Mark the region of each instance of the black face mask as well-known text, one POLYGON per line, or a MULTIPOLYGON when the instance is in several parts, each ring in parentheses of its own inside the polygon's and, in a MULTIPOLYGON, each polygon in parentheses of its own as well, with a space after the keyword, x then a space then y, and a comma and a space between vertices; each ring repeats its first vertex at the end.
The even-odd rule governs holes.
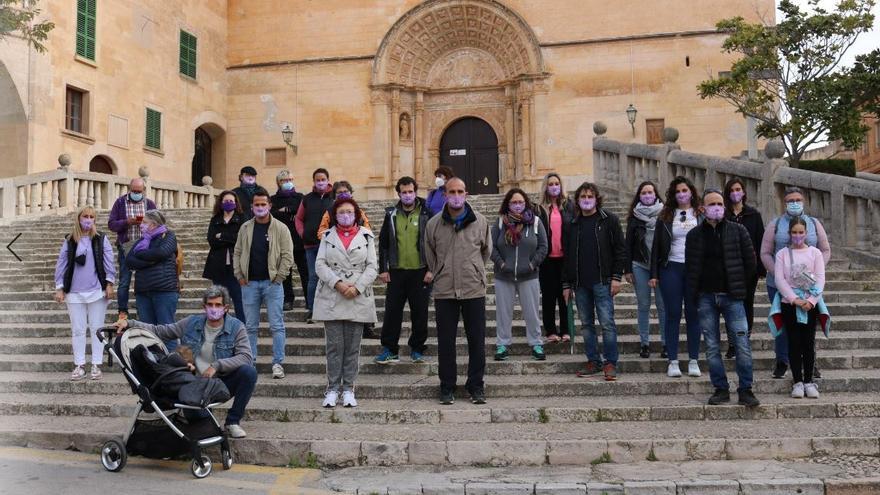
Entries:
POLYGON ((85 265, 86 261, 86 254, 82 254, 75 257, 74 260, 78 265, 83 266, 85 265))

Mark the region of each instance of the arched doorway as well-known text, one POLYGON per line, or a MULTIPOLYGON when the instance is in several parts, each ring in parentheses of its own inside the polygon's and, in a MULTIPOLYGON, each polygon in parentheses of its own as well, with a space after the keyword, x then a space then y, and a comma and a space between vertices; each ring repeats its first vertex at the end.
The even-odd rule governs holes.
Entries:
POLYGON ((452 168, 456 175, 465 181, 469 194, 498 194, 499 169, 498 164, 498 139, 492 127, 484 120, 473 117, 467 117, 456 121, 446 129, 441 139, 440 148, 440 163, 452 168))
POLYGON ((114 167, 112 161, 107 157, 103 155, 97 155, 91 159, 89 163, 89 171, 92 172, 106 174, 114 174, 114 167))
POLYGON ((194 138, 194 153, 192 163, 192 174, 191 181, 192 185, 201 186, 203 176, 212 176, 212 150, 213 142, 211 136, 201 127, 195 129, 194 138))

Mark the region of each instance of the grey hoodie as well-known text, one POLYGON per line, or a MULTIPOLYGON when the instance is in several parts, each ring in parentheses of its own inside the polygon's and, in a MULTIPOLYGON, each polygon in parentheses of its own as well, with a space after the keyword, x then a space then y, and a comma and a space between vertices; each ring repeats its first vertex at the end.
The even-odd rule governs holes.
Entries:
POLYGON ((507 243, 504 234, 504 227, 500 218, 492 226, 493 247, 491 257, 494 264, 495 279, 516 282, 538 278, 539 268, 548 252, 548 244, 545 228, 536 214, 533 224, 524 226, 521 239, 517 246, 513 246, 507 243))

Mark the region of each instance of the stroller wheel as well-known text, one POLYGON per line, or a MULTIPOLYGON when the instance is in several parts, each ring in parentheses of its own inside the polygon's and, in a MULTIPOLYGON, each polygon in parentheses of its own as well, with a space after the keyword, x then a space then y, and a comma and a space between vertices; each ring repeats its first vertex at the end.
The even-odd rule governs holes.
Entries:
POLYGON ((222 449, 221 451, 222 461, 222 465, 224 470, 230 470, 234 462, 231 451, 227 449, 222 449))
POLYGON ((102 445, 101 450, 101 462, 104 468, 111 472, 119 472, 125 467, 127 460, 127 454, 125 446, 117 440, 109 440, 102 445))
POLYGON ((200 467, 198 461, 194 459, 191 466, 191 471, 194 476, 199 479, 202 479, 208 476, 212 471, 212 465, 211 461, 209 457, 205 455, 200 457, 204 467, 200 467))

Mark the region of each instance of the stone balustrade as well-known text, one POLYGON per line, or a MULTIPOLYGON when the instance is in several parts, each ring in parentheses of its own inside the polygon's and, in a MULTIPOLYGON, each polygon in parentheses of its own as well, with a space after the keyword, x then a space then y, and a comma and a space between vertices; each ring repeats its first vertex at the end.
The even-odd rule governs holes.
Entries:
MULTIPOLYGON (((57 170, 10 178, 0 179, 0 221, 7 222, 12 220, 54 214, 63 214, 75 211, 82 206, 90 205, 99 210, 110 209, 117 198, 126 193, 131 179, 115 175, 90 172, 74 171, 63 165, 57 170)), ((147 180, 149 173, 143 166, 138 174, 145 179, 147 197, 154 200, 159 209, 174 209, 208 208, 212 206, 214 197, 221 192, 212 187, 210 177, 203 178, 204 186, 195 186, 147 180)))
POLYGON ((763 161, 753 161, 721 157, 683 151, 677 143, 678 131, 671 128, 664 129, 664 145, 650 145, 615 141, 604 136, 605 125, 599 122, 594 125, 593 152, 594 176, 598 185, 624 201, 630 201, 639 183, 645 180, 657 182, 661 196, 670 182, 676 175, 690 178, 701 192, 706 187, 722 188, 727 179, 737 176, 743 180, 750 203, 761 211, 763 217, 768 221, 782 212, 782 193, 787 186, 798 186, 805 191, 807 212, 821 220, 834 246, 850 248, 863 252, 874 251, 880 246, 880 182, 857 178, 834 175, 792 168, 783 158, 784 148, 780 141, 770 141, 766 146, 763 161))

